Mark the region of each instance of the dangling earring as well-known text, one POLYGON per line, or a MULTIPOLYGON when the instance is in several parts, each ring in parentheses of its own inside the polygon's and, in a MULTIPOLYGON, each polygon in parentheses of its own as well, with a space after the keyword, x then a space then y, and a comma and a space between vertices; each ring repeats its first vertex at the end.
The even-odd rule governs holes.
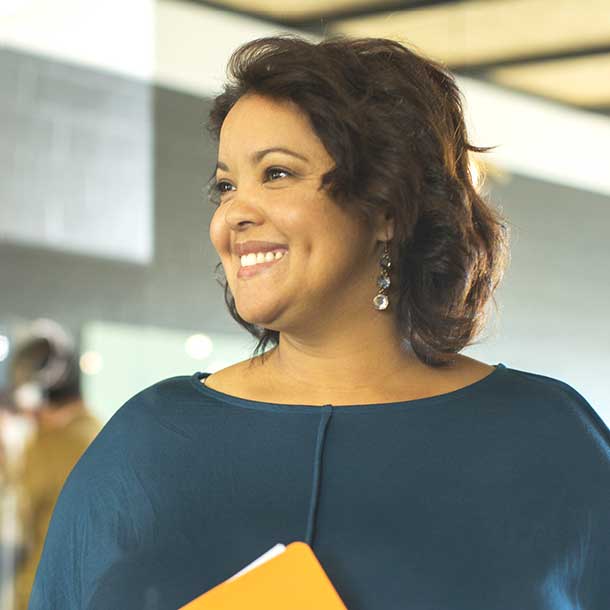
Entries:
POLYGON ((377 280, 377 284, 380 290, 378 294, 373 299, 374 307, 378 310, 385 310, 389 304, 389 300, 386 291, 390 287, 391 283, 389 275, 389 271, 391 267, 391 259, 388 247, 388 242, 384 242, 384 251, 379 261, 381 268, 380 274, 377 280))

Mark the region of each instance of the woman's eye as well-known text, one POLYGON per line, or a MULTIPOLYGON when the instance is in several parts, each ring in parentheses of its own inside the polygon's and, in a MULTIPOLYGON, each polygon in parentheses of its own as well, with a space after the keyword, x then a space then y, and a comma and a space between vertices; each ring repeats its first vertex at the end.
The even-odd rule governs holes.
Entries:
MULTIPOLYGON (((291 175, 289 171, 276 167, 270 167, 265 171, 265 175, 268 176, 275 174, 277 172, 285 174, 288 176, 291 175)), ((225 185, 232 186, 231 184, 225 181, 220 181, 214 184, 214 189, 220 194, 228 192, 228 189, 223 188, 225 185)))
POLYGON ((214 184, 214 189, 220 193, 223 193, 228 192, 223 189, 223 185, 230 185, 228 182, 224 181, 220 181, 214 184))
POLYGON ((266 170, 266 174, 268 177, 271 173, 275 172, 279 172, 283 173, 287 175, 289 175, 291 174, 287 171, 283 169, 275 167, 271 167, 273 168, 269 168, 266 170))

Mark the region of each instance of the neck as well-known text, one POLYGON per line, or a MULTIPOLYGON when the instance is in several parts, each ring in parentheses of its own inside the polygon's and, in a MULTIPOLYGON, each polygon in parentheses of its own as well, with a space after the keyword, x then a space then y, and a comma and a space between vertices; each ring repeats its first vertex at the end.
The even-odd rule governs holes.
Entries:
POLYGON ((61 428, 68 424, 75 417, 84 410, 84 405, 82 399, 75 399, 57 408, 52 408, 47 406, 40 409, 37 414, 38 421, 41 427, 48 429, 52 429, 61 428))
POLYGON ((392 319, 388 316, 378 324, 359 329, 359 333, 354 333, 352 324, 343 336, 336 336, 331 340, 316 342, 296 338, 281 332, 279 345, 266 355, 260 370, 269 385, 289 385, 294 391, 309 397, 311 402, 326 400, 330 395, 336 400, 348 401, 355 396, 362 402, 366 396, 376 397, 395 394, 398 390, 402 391, 407 384, 415 389, 433 378, 438 372, 435 368, 423 363, 408 348, 402 345, 394 328, 389 326, 392 319))

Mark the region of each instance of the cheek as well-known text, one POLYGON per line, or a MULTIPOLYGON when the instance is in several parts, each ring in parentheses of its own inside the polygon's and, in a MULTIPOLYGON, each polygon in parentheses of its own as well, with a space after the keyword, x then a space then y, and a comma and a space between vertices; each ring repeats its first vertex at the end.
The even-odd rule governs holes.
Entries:
POLYGON ((227 253, 230 248, 230 237, 228 229, 222 218, 220 211, 216 210, 210 222, 209 229, 209 237, 214 247, 220 255, 227 253))

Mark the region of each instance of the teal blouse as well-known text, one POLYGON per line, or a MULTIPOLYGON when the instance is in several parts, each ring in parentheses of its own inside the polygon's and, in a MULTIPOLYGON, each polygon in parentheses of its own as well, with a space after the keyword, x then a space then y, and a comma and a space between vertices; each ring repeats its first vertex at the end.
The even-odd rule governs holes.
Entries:
POLYGON ((566 382, 498 364, 489 376, 460 390, 433 397, 393 403, 328 406, 273 404, 235 397, 203 385, 204 372, 162 380, 129 399, 103 428, 69 475, 54 511, 29 603, 29 610, 174 610, 230 577, 277 543, 308 542, 349 610, 608 610, 610 606, 610 431, 588 402, 566 382))

